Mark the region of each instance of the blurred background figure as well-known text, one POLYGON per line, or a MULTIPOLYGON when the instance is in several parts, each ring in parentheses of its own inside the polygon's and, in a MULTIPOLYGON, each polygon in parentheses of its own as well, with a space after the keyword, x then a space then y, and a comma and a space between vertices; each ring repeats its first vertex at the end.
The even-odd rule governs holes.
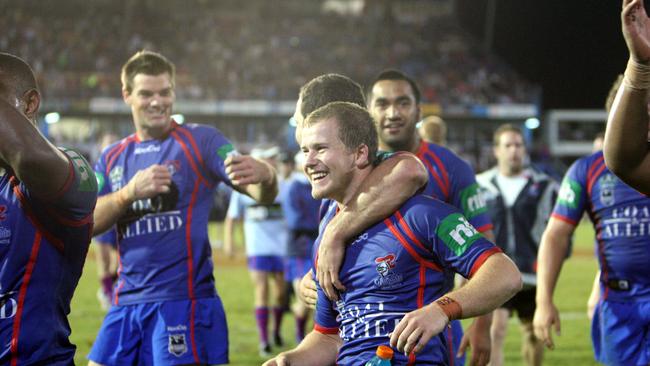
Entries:
MULTIPOLYGON (((311 194, 311 186, 306 176, 303 172, 304 162, 303 152, 299 152, 290 160, 295 161, 295 168, 285 184, 286 189, 280 192, 283 210, 289 231, 287 246, 287 255, 285 259, 285 279, 293 286, 294 293, 298 294, 300 281, 312 266, 312 249, 314 242, 318 236, 319 217, 319 209, 321 201, 313 198, 311 194)), ((295 301, 291 308, 295 318, 296 342, 299 343, 305 337, 305 328, 310 312, 306 304, 301 301, 295 301)))
POLYGON ((421 121, 418 126, 418 132, 420 136, 424 141, 435 144, 445 146, 447 142, 446 143, 447 133, 447 127, 445 121, 441 118, 437 116, 428 116, 421 121))
MULTIPOLYGON (((244 236, 248 267, 254 290, 254 312, 259 335, 259 350, 260 356, 269 356, 271 352, 271 339, 275 346, 283 347, 283 340, 280 333, 285 302, 284 259, 286 251, 287 231, 279 195, 272 204, 262 204, 236 191, 233 191, 224 225, 224 251, 229 256, 233 257, 234 241, 234 233, 236 221, 243 221, 244 236), (268 326, 269 320, 272 320, 272 340, 269 336, 268 326)), ((251 150, 251 156, 265 160, 273 166, 277 166, 277 158, 280 151, 277 146, 266 149, 255 149, 251 150)))

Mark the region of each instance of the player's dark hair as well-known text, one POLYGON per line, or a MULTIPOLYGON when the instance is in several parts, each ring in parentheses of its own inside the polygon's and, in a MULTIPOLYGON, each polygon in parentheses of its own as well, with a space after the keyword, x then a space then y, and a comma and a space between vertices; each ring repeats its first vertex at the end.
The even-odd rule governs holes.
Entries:
POLYGON ((8 94, 17 98, 21 98, 27 91, 32 90, 39 91, 36 79, 30 66, 22 59, 14 55, 7 53, 0 53, 0 92, 6 95, 8 94))
POLYGON ((361 145, 368 146, 369 162, 374 161, 378 147, 378 137, 373 118, 366 109, 356 104, 345 102, 334 102, 321 107, 309 114, 305 122, 305 127, 311 126, 321 121, 331 119, 335 119, 338 124, 338 137, 349 150, 355 149, 361 145))
POLYGON ((500 138, 504 133, 509 132, 513 132, 518 134, 523 137, 523 133, 521 129, 518 127, 512 124, 507 123, 501 125, 494 131, 493 136, 493 142, 494 146, 498 146, 500 142, 500 138))
POLYGON ((307 117, 311 113, 317 109, 331 102, 349 102, 365 108, 366 104, 363 91, 360 85, 348 77, 338 74, 331 73, 319 76, 313 79, 303 86, 300 91, 301 102, 300 107, 300 111, 303 117, 307 117))
POLYGON ((416 104, 420 104, 421 98, 421 93, 419 88, 416 82, 412 78, 408 76, 404 73, 398 70, 393 69, 389 69, 381 72, 377 75, 373 81, 369 86, 367 94, 367 98, 369 101, 372 100, 372 89, 374 85, 381 81, 386 80, 400 80, 408 82, 412 90, 416 104))
POLYGON ((152 51, 142 50, 133 55, 123 66, 121 72, 121 80, 123 89, 124 89, 130 93, 133 89, 133 83, 134 77, 138 74, 142 74, 154 76, 160 75, 165 73, 169 74, 172 87, 175 85, 175 65, 161 54, 152 51))

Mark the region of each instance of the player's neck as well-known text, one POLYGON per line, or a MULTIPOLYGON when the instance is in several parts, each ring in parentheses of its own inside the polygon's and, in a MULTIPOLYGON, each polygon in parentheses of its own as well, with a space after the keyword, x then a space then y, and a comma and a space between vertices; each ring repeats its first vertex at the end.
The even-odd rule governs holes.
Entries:
POLYGON ((173 127, 173 123, 164 128, 145 128, 136 130, 136 134, 139 140, 139 141, 160 140, 164 140, 169 134, 173 127))
POLYGON ((351 204, 356 202, 358 191, 364 181, 374 168, 372 165, 368 165, 368 166, 362 169, 357 170, 347 186, 345 191, 341 193, 338 197, 332 197, 338 204, 339 208, 343 209, 351 204))

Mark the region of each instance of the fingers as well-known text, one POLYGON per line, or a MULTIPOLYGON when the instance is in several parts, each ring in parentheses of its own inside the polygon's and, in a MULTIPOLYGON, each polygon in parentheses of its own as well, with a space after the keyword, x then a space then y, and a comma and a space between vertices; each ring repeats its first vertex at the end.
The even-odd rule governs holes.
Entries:
POLYGON ((299 294, 300 299, 309 307, 313 309, 315 308, 317 299, 317 289, 315 281, 313 279, 313 275, 311 270, 300 280, 300 289, 299 294))
POLYGON ((457 352, 457 357, 462 357, 462 356, 466 351, 469 345, 470 344, 469 339, 467 332, 466 331, 463 335, 462 339, 457 352))
POLYGON ((269 169, 272 169, 265 163, 261 162, 250 156, 231 156, 226 159, 225 163, 227 176, 233 184, 241 186, 260 183, 269 179, 269 169))
POLYGON ((472 354, 472 358, 470 362, 470 366, 484 366, 488 364, 490 360, 490 352, 479 352, 473 351, 472 354))
POLYGON ((328 298, 333 301, 338 301, 339 297, 336 288, 333 286, 332 281, 331 271, 324 271, 319 268, 318 267, 317 272, 318 281, 321 287, 328 298))

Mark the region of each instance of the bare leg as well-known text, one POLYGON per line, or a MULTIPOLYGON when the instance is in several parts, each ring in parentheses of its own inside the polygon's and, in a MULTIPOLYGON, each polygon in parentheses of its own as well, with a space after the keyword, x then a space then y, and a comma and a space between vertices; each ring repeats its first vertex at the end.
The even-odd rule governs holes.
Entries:
POLYGON ((507 334, 508 322, 510 315, 509 309, 499 308, 494 311, 491 329, 491 342, 492 340, 490 363, 491 366, 502 366, 504 363, 504 350, 503 350, 505 338, 507 334))

